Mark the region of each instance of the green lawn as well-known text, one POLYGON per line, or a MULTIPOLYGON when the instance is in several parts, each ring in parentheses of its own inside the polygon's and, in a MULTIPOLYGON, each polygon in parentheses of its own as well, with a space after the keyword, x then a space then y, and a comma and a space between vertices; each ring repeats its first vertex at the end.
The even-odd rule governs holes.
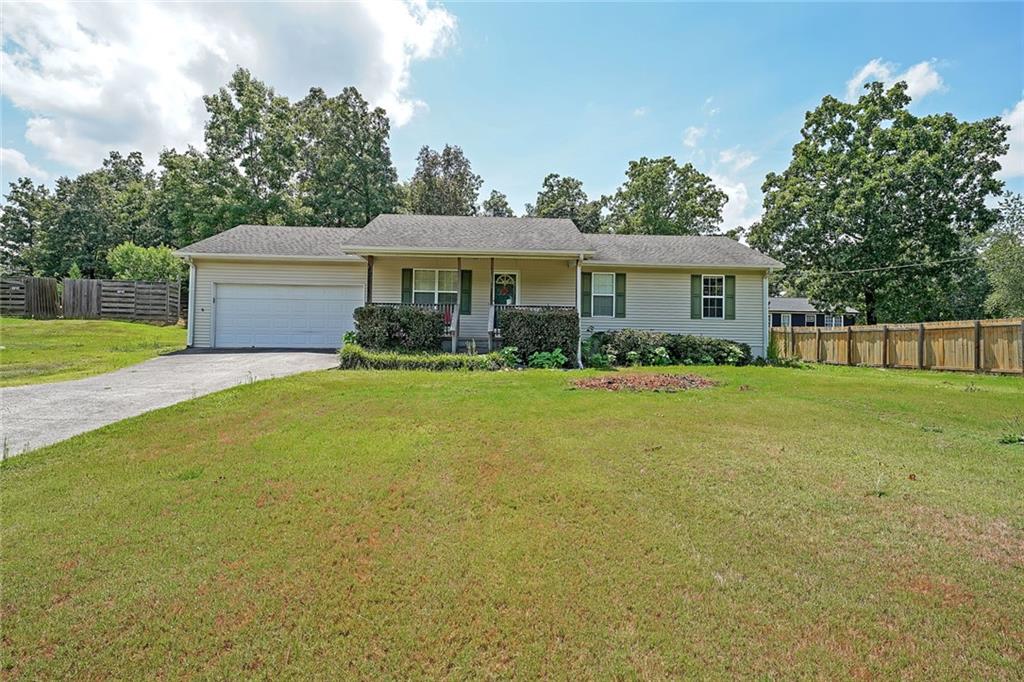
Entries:
POLYGON ((0 319, 0 386, 59 381, 103 373, 143 361, 164 353, 185 348, 186 329, 175 326, 161 326, 139 323, 93 320, 39 320, 5 317, 0 319))
POLYGON ((820 367, 811 369, 700 368, 720 386, 682 394, 573 391, 574 372, 430 373, 329 371, 246 385, 136 418, 6 462, 2 468, 2 666, 11 677, 330 677, 334 678, 483 677, 548 678, 785 677, 1019 678, 1024 667, 1024 446, 999 444, 1003 435, 1024 428, 1024 382, 1019 378, 820 367))

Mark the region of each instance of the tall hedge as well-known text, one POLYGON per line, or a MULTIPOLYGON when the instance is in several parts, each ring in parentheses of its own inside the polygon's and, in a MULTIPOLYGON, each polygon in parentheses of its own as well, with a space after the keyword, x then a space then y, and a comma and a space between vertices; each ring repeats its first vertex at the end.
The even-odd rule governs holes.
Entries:
POLYGON ((377 350, 387 350, 441 352, 445 325, 443 314, 440 310, 405 306, 389 306, 368 305, 355 309, 356 341, 361 347, 377 350))
POLYGON ((580 321, 577 312, 572 309, 549 309, 535 310, 511 308, 501 311, 501 338, 504 347, 516 347, 521 360, 525 361, 535 352, 550 352, 559 347, 566 357, 570 366, 577 366, 577 346, 580 333, 580 321))

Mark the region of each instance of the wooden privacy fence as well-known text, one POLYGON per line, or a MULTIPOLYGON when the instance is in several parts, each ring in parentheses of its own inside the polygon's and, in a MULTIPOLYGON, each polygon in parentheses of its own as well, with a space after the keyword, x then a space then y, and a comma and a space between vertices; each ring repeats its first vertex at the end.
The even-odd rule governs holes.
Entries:
POLYGON ((64 279, 63 301, 64 317, 84 319, 112 319, 138 321, 160 322, 176 324, 180 316, 180 282, 153 282, 110 280, 82 280, 64 279))
POLYGON ((59 316, 60 310, 57 279, 45 277, 10 277, 0 279, 0 314, 31 317, 41 319, 52 319, 59 316))
POLYGON ((831 328, 803 327, 776 328, 771 331, 772 341, 780 354, 787 357, 796 357, 806 362, 884 367, 1024 374, 1024 318, 958 321, 831 328))

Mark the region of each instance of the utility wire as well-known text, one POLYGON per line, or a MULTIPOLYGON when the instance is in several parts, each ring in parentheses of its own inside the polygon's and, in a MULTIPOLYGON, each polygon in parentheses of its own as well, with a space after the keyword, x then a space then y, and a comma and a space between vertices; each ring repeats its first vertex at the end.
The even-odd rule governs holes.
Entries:
POLYGON ((822 275, 856 274, 861 273, 923 267, 932 267, 938 265, 956 262, 981 259, 979 256, 970 256, 931 262, 924 262, 908 264, 870 268, 836 271, 812 270, 792 270, 788 269, 781 271, 785 274, 822 275))

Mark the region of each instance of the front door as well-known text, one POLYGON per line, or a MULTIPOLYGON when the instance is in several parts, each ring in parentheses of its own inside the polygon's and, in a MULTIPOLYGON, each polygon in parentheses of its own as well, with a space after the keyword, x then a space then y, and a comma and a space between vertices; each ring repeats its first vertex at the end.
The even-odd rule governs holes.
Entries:
POLYGON ((494 273, 493 287, 494 303, 500 305, 509 305, 516 304, 517 300, 517 288, 518 282, 516 273, 494 273))

